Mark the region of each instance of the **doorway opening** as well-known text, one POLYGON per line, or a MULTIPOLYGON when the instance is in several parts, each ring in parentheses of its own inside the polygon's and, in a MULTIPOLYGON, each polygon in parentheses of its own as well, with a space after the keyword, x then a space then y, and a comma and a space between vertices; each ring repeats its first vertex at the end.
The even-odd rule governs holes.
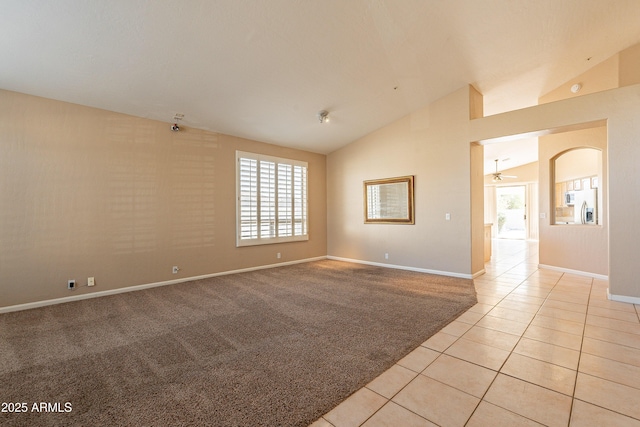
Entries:
POLYGON ((496 207, 498 223, 497 234, 497 238, 510 239, 526 239, 527 234, 526 229, 526 186, 522 185, 504 186, 496 187, 496 207))

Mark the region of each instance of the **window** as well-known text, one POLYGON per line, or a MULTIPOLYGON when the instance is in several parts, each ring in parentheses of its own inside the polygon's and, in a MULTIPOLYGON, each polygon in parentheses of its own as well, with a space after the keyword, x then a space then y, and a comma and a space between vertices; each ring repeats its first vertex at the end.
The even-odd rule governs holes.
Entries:
POLYGON ((307 171, 307 162, 237 151, 237 246, 242 246, 308 240, 307 171))

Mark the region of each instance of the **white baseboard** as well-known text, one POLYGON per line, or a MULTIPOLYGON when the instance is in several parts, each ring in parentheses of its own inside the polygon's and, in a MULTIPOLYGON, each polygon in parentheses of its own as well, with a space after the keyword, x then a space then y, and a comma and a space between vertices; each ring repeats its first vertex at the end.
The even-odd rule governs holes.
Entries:
POLYGON ((483 269, 473 274, 472 277, 474 279, 486 273, 486 271, 483 267, 483 269))
MULTIPOLYGON (((609 276, 605 275, 598 274, 563 268, 541 264, 539 264, 539 268, 549 269, 566 273, 584 276, 602 280, 607 281, 609 280, 609 276)), ((609 300, 626 303, 635 304, 640 304, 640 298, 622 295, 616 295, 610 293, 609 288, 607 288, 607 297, 609 300)))
POLYGON ((0 307, 0 314, 5 313, 19 311, 69 302, 112 295, 129 292, 137 291, 150 288, 170 285, 220 276, 259 270, 285 266, 290 265, 315 261, 326 259, 326 255, 318 257, 299 260, 246 268, 221 272, 198 276, 189 277, 160 282, 138 285, 115 289, 95 292, 54 299, 47 300, 4 307, 0 307))
POLYGON ((467 274, 443 271, 427 269, 412 267, 390 264, 366 261, 355 259, 346 258, 331 256, 326 256, 327 259, 370 265, 382 267, 398 269, 432 274, 461 278, 467 279, 471 279, 474 277, 470 274, 467 274))
POLYGON ((610 294, 609 289, 608 287, 607 289, 607 298, 610 300, 619 302, 628 303, 639 305, 640 305, 640 298, 621 295, 610 294))
POLYGON ((609 279, 607 275, 604 275, 576 270, 559 267, 542 264, 539 264, 538 267, 544 269, 552 270, 577 275, 589 277, 602 280, 607 280, 609 279))

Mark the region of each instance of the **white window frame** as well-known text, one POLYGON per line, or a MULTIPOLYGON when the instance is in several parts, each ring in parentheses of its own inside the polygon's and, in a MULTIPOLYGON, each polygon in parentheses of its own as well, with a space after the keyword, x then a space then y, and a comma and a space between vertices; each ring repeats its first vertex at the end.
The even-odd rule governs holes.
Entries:
POLYGON ((299 241, 309 240, 308 195, 308 162, 240 151, 236 151, 236 246, 238 247, 299 241))

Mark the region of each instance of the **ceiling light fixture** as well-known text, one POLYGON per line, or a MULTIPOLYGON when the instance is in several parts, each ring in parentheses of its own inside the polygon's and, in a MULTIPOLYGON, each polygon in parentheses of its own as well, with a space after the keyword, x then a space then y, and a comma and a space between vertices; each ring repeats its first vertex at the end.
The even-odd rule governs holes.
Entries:
POLYGON ((580 91, 582 87, 583 86, 579 83, 575 83, 577 84, 572 85, 570 89, 573 94, 574 92, 574 94, 580 91))
POLYGON ((328 123, 330 120, 328 111, 324 110, 321 110, 318 114, 317 116, 319 120, 320 123, 328 123))
MULTIPOLYGON (((517 178, 517 176, 506 175, 502 175, 502 173, 498 171, 498 159, 495 159, 495 163, 496 167, 495 168, 496 172, 493 174, 493 178, 492 181, 495 182, 499 182, 503 180, 503 178, 517 178)), ((510 160, 509 159, 509 158, 506 159, 502 161, 510 160)))

